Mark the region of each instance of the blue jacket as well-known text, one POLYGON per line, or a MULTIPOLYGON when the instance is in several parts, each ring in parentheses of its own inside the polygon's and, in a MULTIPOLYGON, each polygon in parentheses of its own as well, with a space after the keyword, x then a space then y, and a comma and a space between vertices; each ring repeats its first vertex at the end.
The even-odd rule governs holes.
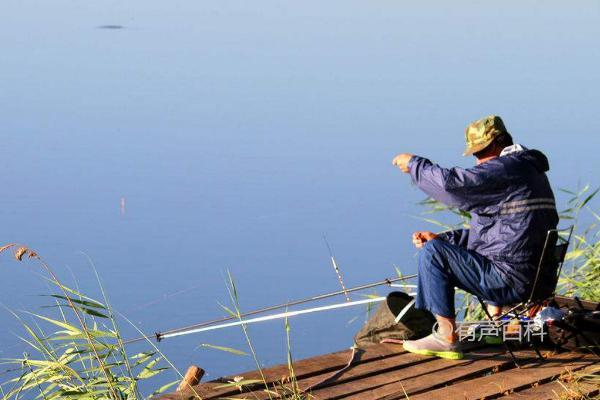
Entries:
POLYGON ((539 150, 522 150, 498 157, 472 168, 443 168, 422 157, 413 156, 409 164, 410 173, 413 181, 419 188, 432 198, 452 207, 472 213, 470 228, 442 233, 440 238, 478 253, 493 261, 510 284, 522 295, 530 289, 548 230, 556 228, 558 221, 554 195, 552 191, 545 172, 549 170, 548 159, 539 150))

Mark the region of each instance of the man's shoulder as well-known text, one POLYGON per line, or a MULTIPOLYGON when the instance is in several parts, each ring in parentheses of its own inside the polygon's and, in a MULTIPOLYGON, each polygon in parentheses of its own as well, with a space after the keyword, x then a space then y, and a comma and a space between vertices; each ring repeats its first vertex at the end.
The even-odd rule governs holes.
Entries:
POLYGON ((526 150, 517 152, 498 157, 495 161, 502 164, 507 171, 511 174, 523 175, 536 174, 543 174, 549 170, 549 163, 548 159, 541 151, 534 149, 530 150, 526 150))
POLYGON ((465 170, 471 173, 479 175, 495 175, 502 174, 506 173, 507 169, 506 167, 512 163, 512 162, 505 160, 501 160, 501 158, 497 157, 481 164, 468 168, 465 170))

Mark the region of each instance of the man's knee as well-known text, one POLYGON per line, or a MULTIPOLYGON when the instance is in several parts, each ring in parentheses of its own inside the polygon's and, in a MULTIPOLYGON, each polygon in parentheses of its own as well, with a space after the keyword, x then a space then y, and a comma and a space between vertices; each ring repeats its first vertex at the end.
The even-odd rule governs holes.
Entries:
POLYGON ((445 247, 448 243, 441 239, 437 238, 432 240, 427 241, 423 247, 424 250, 433 251, 438 252, 445 247))
POLYGON ((420 252, 420 258, 433 258, 438 257, 443 255, 445 251, 445 247, 447 243, 440 239, 435 239, 426 242, 422 248, 420 252))
POLYGON ((442 258, 444 253, 443 250, 444 245, 443 240, 435 239, 430 241, 426 242, 419 253, 419 258, 418 262, 419 272, 424 271, 430 268, 435 267, 441 267, 443 263, 441 258, 442 258))

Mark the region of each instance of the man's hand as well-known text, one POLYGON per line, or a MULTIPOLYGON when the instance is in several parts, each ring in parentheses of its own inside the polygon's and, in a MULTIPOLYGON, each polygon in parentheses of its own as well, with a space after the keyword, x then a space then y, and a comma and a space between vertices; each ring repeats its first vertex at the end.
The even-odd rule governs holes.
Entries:
POLYGON ((435 239, 438 235, 432 232, 428 231, 419 231, 412 234, 412 241, 415 246, 415 247, 419 248, 423 247, 426 242, 435 239))
POLYGON ((408 165, 413 156, 412 154, 406 153, 403 153, 399 154, 393 159, 392 164, 402 170, 403 172, 408 173, 409 171, 408 165))

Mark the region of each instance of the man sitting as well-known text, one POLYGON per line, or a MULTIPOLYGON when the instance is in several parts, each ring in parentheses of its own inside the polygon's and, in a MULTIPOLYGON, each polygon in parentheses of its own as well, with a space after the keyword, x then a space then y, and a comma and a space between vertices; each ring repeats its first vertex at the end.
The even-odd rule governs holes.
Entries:
POLYGON ((487 301, 491 315, 500 315, 501 306, 519 302, 528 296, 532 288, 537 266, 548 230, 556 228, 558 221, 554 196, 545 173, 550 169, 546 156, 537 150, 529 150, 518 144, 514 144, 500 117, 488 116, 469 125, 466 130, 467 147, 463 155, 475 155, 477 166, 470 168, 443 168, 420 156, 404 153, 394 157, 393 165, 410 174, 413 182, 430 197, 447 205, 471 213, 470 228, 436 234, 426 231, 413 233, 413 244, 421 249, 418 262, 418 290, 415 307, 428 310, 434 314, 438 323, 437 331, 422 339, 404 342, 404 348, 410 352, 453 359, 463 358, 456 331, 454 301, 454 288, 458 287, 487 301))

